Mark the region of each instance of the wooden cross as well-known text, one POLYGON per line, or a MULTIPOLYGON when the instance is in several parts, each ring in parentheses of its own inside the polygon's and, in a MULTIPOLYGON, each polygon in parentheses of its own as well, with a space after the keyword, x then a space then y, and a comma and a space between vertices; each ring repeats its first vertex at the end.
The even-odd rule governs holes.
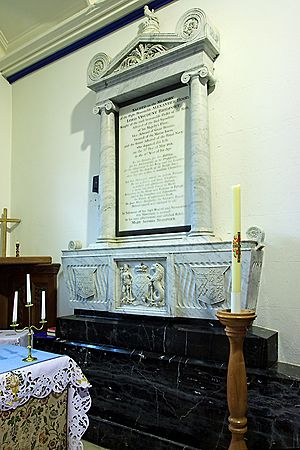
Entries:
POLYGON ((7 217, 7 208, 3 208, 2 218, 0 218, 0 224, 2 224, 1 242, 2 253, 2 257, 6 257, 7 234, 8 231, 10 231, 7 226, 7 223, 20 223, 21 221, 20 219, 16 219, 10 218, 7 217))

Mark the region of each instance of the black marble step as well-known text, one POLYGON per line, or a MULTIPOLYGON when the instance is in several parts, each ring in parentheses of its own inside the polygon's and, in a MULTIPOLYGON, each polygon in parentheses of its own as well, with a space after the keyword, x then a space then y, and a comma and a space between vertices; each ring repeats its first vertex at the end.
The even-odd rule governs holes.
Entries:
MULTIPOLYGON (((88 312, 76 309, 77 315, 58 318, 57 327, 57 337, 71 341, 91 343, 158 353, 166 355, 175 355, 186 358, 191 358, 221 362, 227 362, 229 353, 229 343, 223 327, 218 321, 213 321, 200 319, 155 317, 118 314, 103 312, 88 312)), ((252 325, 247 334, 244 344, 244 354, 247 367, 267 368, 272 366, 277 361, 278 349, 278 332, 272 331, 252 325)))
POLYGON ((179 444, 171 440, 156 436, 152 434, 139 431, 95 416, 89 415, 89 427, 84 437, 86 439, 98 445, 103 445, 111 450, 134 450, 142 448, 145 450, 149 449, 154 450, 205 450, 198 448, 179 444))
POLYGON ((94 443, 98 443, 101 436, 100 444, 113 450, 126 448, 138 450, 168 448, 180 449, 184 447, 207 450, 217 448, 228 448, 229 436, 226 425, 227 419, 226 394, 226 370, 221 368, 220 373, 214 373, 210 366, 204 367, 199 361, 175 356, 167 358, 160 354, 87 344, 47 339, 37 338, 34 346, 53 352, 67 354, 75 360, 80 366, 92 385, 90 391, 93 402, 88 417, 97 418, 94 428, 98 423, 98 431, 91 431, 85 438, 94 443), (111 428, 103 429, 103 419, 114 424, 115 434, 108 439, 111 428), (215 445, 219 442, 225 442, 224 447, 215 445), (136 436, 142 437, 140 444, 136 436))
MULTIPOLYGON (((91 425, 86 438, 95 443, 114 450, 124 448, 139 450, 168 448, 172 449, 189 448, 211 450, 224 450, 228 448, 230 437, 227 427, 226 374, 226 364, 153 352, 148 352, 104 345, 87 344, 48 338, 35 337, 35 347, 57 353, 68 354, 79 364, 91 383, 92 406, 89 414, 91 425)), ((278 364, 268 369, 248 368, 248 394, 249 399, 247 440, 249 449, 278 449, 297 448, 300 438, 300 367, 278 364)))

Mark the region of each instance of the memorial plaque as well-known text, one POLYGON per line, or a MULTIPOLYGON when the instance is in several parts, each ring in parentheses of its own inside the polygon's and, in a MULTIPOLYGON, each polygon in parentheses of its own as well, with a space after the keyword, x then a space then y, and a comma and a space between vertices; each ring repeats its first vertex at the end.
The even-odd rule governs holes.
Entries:
POLYGON ((186 157, 186 149, 188 145, 188 126, 189 92, 188 87, 183 87, 120 108, 119 117, 119 141, 118 220, 118 235, 148 234, 152 232, 180 231, 189 229, 186 217, 187 213, 185 170, 187 164, 186 157))

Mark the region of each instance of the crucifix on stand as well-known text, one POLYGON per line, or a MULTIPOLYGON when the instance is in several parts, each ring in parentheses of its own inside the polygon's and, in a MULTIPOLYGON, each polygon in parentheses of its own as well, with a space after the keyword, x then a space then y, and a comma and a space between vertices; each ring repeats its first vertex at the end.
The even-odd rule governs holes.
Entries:
POLYGON ((3 208, 3 211, 1 219, 0 217, 1 231, 1 241, 2 257, 6 257, 7 236, 7 232, 10 231, 7 226, 8 223, 20 223, 21 221, 20 219, 10 218, 7 217, 7 208, 3 208))

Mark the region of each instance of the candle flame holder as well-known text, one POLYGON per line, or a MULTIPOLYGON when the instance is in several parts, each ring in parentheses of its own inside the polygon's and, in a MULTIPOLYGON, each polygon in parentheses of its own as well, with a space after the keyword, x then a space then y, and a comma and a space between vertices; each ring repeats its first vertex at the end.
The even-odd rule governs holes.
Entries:
POLYGON ((221 324, 225 326, 225 332, 229 340, 230 346, 230 350, 227 375, 227 402, 230 415, 228 419, 229 421, 229 429, 231 433, 231 442, 228 450, 247 450, 247 446, 243 435, 247 432, 247 409, 248 405, 247 396, 247 380, 243 349, 243 343, 247 330, 251 323, 255 320, 256 316, 255 311, 251 310, 242 310, 237 313, 233 313, 229 310, 218 310, 216 315, 221 324))
POLYGON ((28 353, 27 357, 22 359, 25 362, 32 362, 37 360, 38 358, 32 356, 32 343, 33 339, 34 331, 41 331, 47 322, 46 320, 40 320, 40 322, 41 326, 39 327, 32 325, 31 320, 31 307, 33 306, 33 302, 24 306, 28 308, 28 326, 21 329, 16 328, 20 325, 16 323, 17 322, 11 324, 10 327, 12 327, 16 333, 20 333, 26 330, 28 330, 28 334, 27 335, 28 339, 27 344, 28 353))

